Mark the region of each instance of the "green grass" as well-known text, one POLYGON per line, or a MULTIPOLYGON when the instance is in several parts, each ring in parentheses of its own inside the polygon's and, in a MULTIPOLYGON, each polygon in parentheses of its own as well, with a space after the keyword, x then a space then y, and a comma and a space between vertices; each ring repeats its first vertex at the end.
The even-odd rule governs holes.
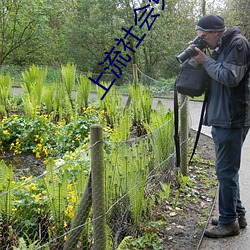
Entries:
MULTIPOLYGON (((154 97, 160 97, 173 98, 173 88, 175 79, 174 78, 166 79, 160 78, 159 81, 152 82, 149 86, 154 95, 154 97)), ((22 73, 23 71, 28 69, 30 67, 28 66, 6 65, 2 65, 0 69, 0 74, 5 74, 9 72, 13 80, 12 86, 15 87, 19 87, 23 81, 22 73)), ((51 84, 55 82, 61 82, 61 77, 60 66, 56 67, 57 66, 47 66, 47 76, 46 80, 46 84, 51 84)), ((128 95, 129 93, 129 81, 128 83, 122 84, 117 84, 116 87, 116 92, 119 94, 124 95, 128 95)), ((190 100, 197 101, 203 101, 204 99, 204 95, 203 95, 199 97, 190 98, 190 100)), ((97 90, 97 85, 93 84, 91 84, 91 92, 96 92, 97 90)), ((40 66, 42 67, 46 67, 46 66, 40 66)), ((80 73, 79 71, 78 74, 80 73)))

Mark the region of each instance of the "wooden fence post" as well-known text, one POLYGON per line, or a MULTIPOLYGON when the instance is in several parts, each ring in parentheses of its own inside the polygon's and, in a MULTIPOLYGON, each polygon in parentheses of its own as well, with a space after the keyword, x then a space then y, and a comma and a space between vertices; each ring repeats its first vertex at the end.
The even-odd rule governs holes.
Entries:
POLYGON ((106 227, 105 204, 105 198, 104 167, 104 156, 103 137, 103 133, 102 126, 97 124, 91 126, 90 130, 91 142, 91 157, 92 193, 93 217, 93 229, 94 239, 93 250, 106 250, 106 227))
POLYGON ((91 206, 91 176, 89 176, 89 178, 81 199, 81 200, 78 206, 77 212, 72 224, 70 232, 67 237, 67 239, 64 245, 63 250, 68 250, 75 249, 77 248, 77 244, 81 236, 81 234, 83 230, 83 226, 86 221, 88 217, 91 206))
POLYGON ((133 64, 133 75, 134 85, 138 85, 138 74, 137 65, 135 64, 133 64))

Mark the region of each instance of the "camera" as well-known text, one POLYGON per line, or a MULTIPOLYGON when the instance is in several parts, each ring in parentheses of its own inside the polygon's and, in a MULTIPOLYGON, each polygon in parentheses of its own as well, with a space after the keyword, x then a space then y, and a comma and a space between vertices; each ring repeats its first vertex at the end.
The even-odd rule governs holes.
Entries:
POLYGON ((207 44, 201 37, 197 36, 183 52, 177 56, 177 59, 179 63, 182 63, 189 58, 199 54, 195 51, 195 47, 200 48, 198 49, 202 50, 206 48, 207 48, 207 44))

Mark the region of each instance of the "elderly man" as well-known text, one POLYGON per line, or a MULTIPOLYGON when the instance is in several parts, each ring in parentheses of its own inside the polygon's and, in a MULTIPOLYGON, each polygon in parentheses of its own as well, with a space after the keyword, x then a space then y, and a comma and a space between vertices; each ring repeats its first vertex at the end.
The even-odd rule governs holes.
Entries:
POLYGON ((213 227, 204 231, 207 237, 217 238, 238 235, 240 231, 239 229, 247 226, 245 215, 246 212, 240 199, 239 182, 239 174, 242 146, 249 129, 250 123, 250 79, 249 75, 250 67, 250 48, 249 43, 236 26, 232 27, 226 30, 223 17, 214 15, 209 15, 201 18, 198 22, 195 28, 197 35, 204 39, 208 46, 213 52, 211 57, 207 56, 201 50, 195 48, 199 55, 192 57, 198 63, 203 65, 211 79, 208 89, 208 99, 204 121, 204 125, 212 126, 212 135, 215 146, 216 158, 216 172, 219 183, 219 218, 212 220, 213 227))

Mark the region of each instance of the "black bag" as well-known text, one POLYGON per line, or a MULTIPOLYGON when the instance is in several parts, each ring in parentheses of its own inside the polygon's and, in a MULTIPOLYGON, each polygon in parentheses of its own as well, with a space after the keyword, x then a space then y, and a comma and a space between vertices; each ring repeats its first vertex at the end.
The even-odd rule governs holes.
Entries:
POLYGON ((187 95, 192 97, 197 96, 201 96, 204 92, 205 95, 202 107, 199 125, 191 157, 190 158, 189 163, 191 162, 195 152, 198 142, 202 126, 202 122, 204 114, 207 101, 207 96, 208 92, 207 89, 209 77, 203 66, 204 65, 199 65, 191 58, 181 64, 181 70, 175 82, 174 97, 174 114, 175 134, 174 136, 176 152, 176 166, 180 168, 180 149, 179 132, 178 134, 179 127, 178 118, 179 120, 178 107, 178 92, 184 95, 187 95))
POLYGON ((207 87, 207 82, 209 78, 207 73, 204 68, 203 65, 199 65, 191 58, 181 64, 180 68, 181 68, 180 72, 176 80, 175 85, 177 92, 181 93, 181 94, 190 96, 192 97, 197 96, 201 96, 205 91, 207 87))

